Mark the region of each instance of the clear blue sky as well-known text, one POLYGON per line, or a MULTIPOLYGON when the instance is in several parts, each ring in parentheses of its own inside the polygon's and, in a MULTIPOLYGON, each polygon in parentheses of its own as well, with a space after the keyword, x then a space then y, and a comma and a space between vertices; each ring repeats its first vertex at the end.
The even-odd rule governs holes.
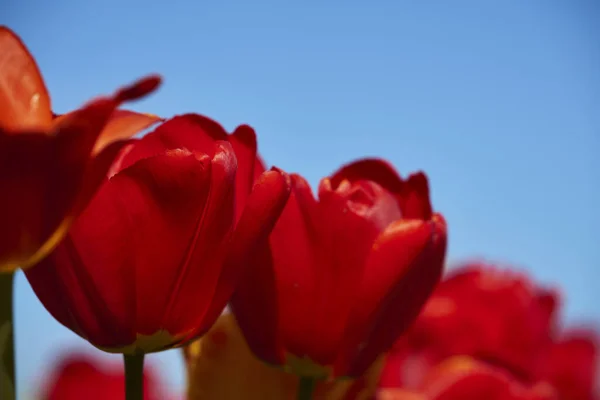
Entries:
MULTIPOLYGON (((96 94, 105 93, 148 72, 161 72, 166 78, 160 93, 134 107, 165 116, 192 111, 212 116, 231 129, 241 123, 249 123, 258 131, 260 149, 267 161, 284 169, 302 173, 313 184, 344 162, 366 155, 389 158, 403 173, 423 168, 430 177, 434 206, 446 215, 450 225, 449 262, 477 256, 509 262, 529 270, 541 281, 559 283, 566 294, 565 312, 571 322, 587 318, 599 321, 600 247, 598 243, 600 188, 600 46, 600 4, 594 0, 414 1, 307 0, 300 2, 268 1, 148 1, 2 0, 1 21, 20 33, 39 62, 58 113, 72 109, 96 94)), ((89 348, 48 316, 20 275, 17 284, 18 380, 22 390, 31 377, 38 376, 65 345, 89 348)), ((178 389, 184 384, 179 355, 172 351, 149 359, 162 363, 168 382, 178 389)))

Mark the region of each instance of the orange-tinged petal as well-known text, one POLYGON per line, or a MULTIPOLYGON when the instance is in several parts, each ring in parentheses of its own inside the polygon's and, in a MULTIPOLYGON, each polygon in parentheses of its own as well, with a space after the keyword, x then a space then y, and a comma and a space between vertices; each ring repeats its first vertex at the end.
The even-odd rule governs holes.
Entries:
POLYGON ((11 131, 39 129, 43 130, 50 126, 52 115, 49 95, 40 72, 33 57, 18 36, 8 28, 0 25, 0 126, 11 131))
POLYGON ((109 144, 117 140, 123 139, 127 139, 148 128, 152 125, 162 120, 161 118, 155 115, 140 113, 124 110, 116 110, 96 141, 93 153, 97 154, 105 148, 109 144))
POLYGON ((403 389, 383 389, 378 391, 377 396, 377 400, 430 400, 423 394, 403 389))
MULTIPOLYGON (((126 110, 117 109, 113 113, 111 117, 97 139, 92 153, 95 155, 102 151, 109 144, 118 140, 127 139, 148 128, 154 124, 163 120, 161 117, 152 114, 142 113, 126 110)), ((66 114, 56 115, 52 124, 62 123, 65 118, 69 118, 78 111, 73 111, 66 114)))

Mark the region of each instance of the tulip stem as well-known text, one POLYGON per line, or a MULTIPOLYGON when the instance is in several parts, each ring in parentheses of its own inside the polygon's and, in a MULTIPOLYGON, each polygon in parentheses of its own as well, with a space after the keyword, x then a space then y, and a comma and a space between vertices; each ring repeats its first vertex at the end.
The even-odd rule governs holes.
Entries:
POLYGON ((124 354, 125 376, 125 400, 143 400, 144 396, 143 389, 143 376, 144 354, 132 355, 124 354))
POLYGON ((13 295, 14 271, 7 273, 0 273, 0 354, 1 358, 0 369, 0 399, 5 400, 13 400, 16 398, 15 391, 15 368, 13 322, 13 295))
POLYGON ((297 395, 297 400, 311 400, 313 396, 313 393, 316 387, 317 379, 313 377, 307 376, 301 376, 300 378, 297 395))

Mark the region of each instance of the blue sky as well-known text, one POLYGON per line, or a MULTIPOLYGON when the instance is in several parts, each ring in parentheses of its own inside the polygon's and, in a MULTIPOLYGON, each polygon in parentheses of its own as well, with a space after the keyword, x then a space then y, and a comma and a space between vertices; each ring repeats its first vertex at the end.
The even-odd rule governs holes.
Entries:
MULTIPOLYGON (((58 113, 73 109, 97 94, 105 93, 146 73, 159 72, 165 76, 165 84, 158 94, 134 106, 138 109, 166 116, 192 111, 212 116, 230 129, 241 123, 250 123, 258 132, 260 150, 267 161, 286 170, 303 174, 313 184, 343 163, 365 155, 389 158, 403 174, 423 168, 429 175, 434 206, 446 216, 450 227, 449 262, 480 256, 525 268, 542 282, 560 284, 566 296, 565 312, 569 321, 600 320, 598 309, 600 198, 600 101, 600 8, 594 0, 416 1, 235 1, 88 1, 4 0, 1 21, 20 34, 38 60, 58 113)), ((89 350, 89 346, 48 317, 21 275, 16 287, 16 317, 19 386, 24 390, 67 345, 89 350)), ((167 381, 177 390, 183 387, 183 371, 177 351, 149 357, 163 367, 167 381)))

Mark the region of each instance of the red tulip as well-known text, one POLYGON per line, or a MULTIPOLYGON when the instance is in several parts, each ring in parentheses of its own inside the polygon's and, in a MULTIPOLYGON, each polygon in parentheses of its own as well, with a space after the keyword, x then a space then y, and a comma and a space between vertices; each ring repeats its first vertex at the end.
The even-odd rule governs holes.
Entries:
POLYGON ((125 111, 114 111, 122 103, 143 97, 156 89, 161 81, 158 77, 149 77, 119 91, 111 97, 102 97, 73 112, 54 119, 47 89, 33 58, 19 38, 8 28, 0 25, 0 193, 4 194, 0 199, 0 273, 13 271, 18 267, 29 267, 49 253, 64 236, 73 219, 84 207, 94 193, 118 151, 132 135, 158 121, 158 117, 125 111))
POLYGON ((573 330, 565 334, 556 341, 548 353, 547 358, 543 364, 543 371, 541 377, 551 383, 557 390, 561 399, 568 400, 574 399, 581 400, 600 400, 599 352, 600 336, 595 330, 573 330))
MULTIPOLYGON (((55 366, 51 377, 42 389, 39 398, 43 400, 79 400, 83 399, 90 400, 125 400, 125 379, 122 362, 114 365, 106 365, 84 354, 71 354, 55 366)), ((164 400, 170 397, 164 391, 152 370, 146 367, 144 371, 144 400, 164 400)))
POLYGON ((256 145, 253 130, 243 125, 231 137, 215 122, 197 115, 186 115, 173 118, 127 148, 113 165, 110 176, 78 219, 61 245, 46 259, 26 274, 33 289, 46 308, 58 321, 98 347, 110 352, 147 353, 180 345, 205 333, 221 313, 238 281, 250 250, 270 232, 289 195, 289 180, 285 174, 277 170, 266 171, 258 178, 250 195, 245 192, 237 193, 239 198, 247 197, 245 207, 234 230, 236 189, 249 188, 253 179, 256 145), (240 169, 236 165, 236 154, 240 154, 240 169))
POLYGON ((559 299, 555 292, 537 287, 525 276, 516 272, 498 270, 488 266, 476 264, 467 266, 450 274, 436 289, 413 326, 398 342, 383 373, 381 386, 412 386, 420 381, 419 374, 431 366, 452 355, 468 355, 509 370, 523 379, 535 379, 543 357, 550 345, 555 323, 555 313, 559 299))
POLYGON ((413 320, 438 281, 443 267, 446 245, 446 225, 442 216, 431 211, 427 178, 420 172, 403 181, 389 164, 379 160, 362 160, 344 167, 332 176, 321 180, 318 199, 314 198, 306 181, 298 175, 292 175, 292 194, 268 241, 257 249, 248 277, 242 281, 232 300, 232 309, 249 345, 258 357, 270 363, 281 364, 301 375, 326 376, 360 376, 379 355, 388 349, 413 320))

